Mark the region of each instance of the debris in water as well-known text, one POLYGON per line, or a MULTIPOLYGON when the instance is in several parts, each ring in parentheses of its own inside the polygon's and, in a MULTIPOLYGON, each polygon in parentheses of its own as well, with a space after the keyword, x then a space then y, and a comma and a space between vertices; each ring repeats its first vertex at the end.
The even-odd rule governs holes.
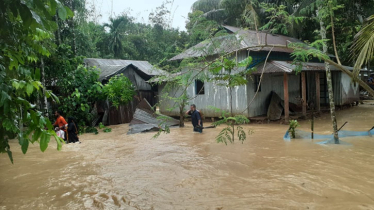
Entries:
MULTIPOLYGON (((340 130, 338 133, 340 138, 365 136, 369 136, 371 137, 374 133, 374 129, 367 131, 352 131, 340 130)), ((324 144, 335 144, 334 138, 333 134, 322 135, 320 134, 314 134, 314 139, 317 140, 325 140, 321 142, 317 142, 317 144, 323 145, 324 144)), ((309 132, 304 131, 300 130, 296 130, 296 139, 305 140, 312 140, 309 132)), ((291 141, 291 139, 289 131, 287 130, 284 136, 284 140, 287 141, 291 141)), ((349 145, 348 143, 340 141, 340 144, 345 145, 349 145)))
POLYGON ((174 126, 179 125, 179 121, 167 116, 155 113, 151 106, 146 99, 143 99, 138 105, 134 114, 133 120, 130 123, 130 128, 127 134, 133 134, 145 132, 150 131, 158 131, 160 128, 160 123, 163 121, 163 127, 164 126, 174 126), (162 116, 163 118, 163 120, 162 120, 161 120, 157 118, 162 116))
POLYGON ((274 121, 272 120, 277 120, 281 119, 282 111, 283 113, 283 108, 281 104, 282 103, 282 99, 274 92, 271 92, 271 101, 268 110, 267 115, 268 119, 274 121))

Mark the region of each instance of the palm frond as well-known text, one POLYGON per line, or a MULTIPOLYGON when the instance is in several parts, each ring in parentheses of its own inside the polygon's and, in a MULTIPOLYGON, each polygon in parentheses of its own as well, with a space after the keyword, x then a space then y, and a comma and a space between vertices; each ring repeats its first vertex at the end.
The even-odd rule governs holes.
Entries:
POLYGON ((316 0, 304 0, 299 3, 299 4, 295 6, 295 9, 293 15, 298 16, 303 13, 306 13, 303 11, 307 10, 311 10, 313 9, 313 5, 318 1, 316 0))
POLYGON ((243 13, 242 17, 245 23, 249 25, 251 28, 252 29, 256 29, 257 31, 260 26, 261 26, 260 17, 258 13, 254 7, 252 3, 248 3, 250 4, 247 4, 243 13))
POLYGON ((372 16, 368 18, 366 23, 365 25, 359 32, 355 37, 354 42, 351 48, 351 54, 352 58, 356 60, 354 68, 354 76, 358 76, 363 65, 366 64, 372 60, 374 55, 374 15, 372 15, 372 16))

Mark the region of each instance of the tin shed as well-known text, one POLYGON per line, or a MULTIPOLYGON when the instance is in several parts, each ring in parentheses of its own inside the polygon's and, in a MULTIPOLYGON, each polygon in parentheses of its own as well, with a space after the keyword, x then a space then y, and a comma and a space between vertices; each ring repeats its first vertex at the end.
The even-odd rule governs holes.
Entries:
POLYGON ((164 74, 162 70, 156 68, 146 61, 119 60, 113 59, 104 59, 88 58, 84 60, 85 65, 91 67, 95 67, 101 70, 99 81, 104 84, 108 82, 111 77, 122 74, 130 79, 130 80, 136 88, 137 94, 131 102, 124 106, 120 106, 117 108, 113 107, 106 101, 97 103, 98 117, 102 118, 103 123, 109 125, 128 123, 132 120, 136 107, 143 97, 153 106, 157 103, 156 96, 157 90, 157 86, 153 86, 146 81, 157 75, 164 74))

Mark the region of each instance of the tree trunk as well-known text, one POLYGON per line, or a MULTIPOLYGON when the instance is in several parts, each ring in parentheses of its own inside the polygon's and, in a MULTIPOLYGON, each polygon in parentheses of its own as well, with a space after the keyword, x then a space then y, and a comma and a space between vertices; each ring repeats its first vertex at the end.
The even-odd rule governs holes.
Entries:
POLYGON ((180 108, 180 120, 179 127, 184 127, 184 108, 183 110, 184 106, 185 105, 181 105, 180 108))
POLYGON ((233 110, 232 106, 233 102, 232 95, 232 87, 229 88, 230 94, 230 116, 233 117, 233 110))
POLYGON ((232 129, 233 133, 232 134, 232 142, 236 141, 235 140, 235 125, 233 121, 232 129))
POLYGON ((57 33, 56 31, 57 37, 57 41, 59 47, 61 44, 61 35, 60 33, 61 29, 60 28, 58 15, 57 13, 55 17, 57 26, 57 33))
MULTIPOLYGON (((330 66, 328 62, 325 62, 326 75, 328 88, 329 100, 331 116, 332 123, 333 127, 334 137, 335 144, 339 144, 339 140, 337 124, 335 108, 335 105, 333 91, 333 86, 332 82, 330 66)), ((324 41, 326 38, 326 28, 324 22, 317 10, 317 16, 319 17, 320 23, 320 31, 321 37, 324 41)), ((327 54, 328 49, 326 45, 324 45, 323 48, 323 53, 327 54)), ((321 9, 321 5, 320 8, 318 9, 321 9)))
POLYGON ((41 59, 41 77, 43 88, 43 104, 42 102, 43 111, 46 117, 49 118, 48 105, 48 103, 46 95, 46 89, 45 78, 44 61, 42 56, 41 59))
POLYGON ((180 113, 180 121, 179 125, 180 127, 184 127, 185 126, 184 123, 184 114, 185 116, 184 108, 187 102, 186 98, 186 94, 185 92, 182 96, 183 98, 179 108, 180 110, 179 109, 180 113))
POLYGON ((334 25, 334 13, 330 5, 331 14, 330 12, 331 20, 332 36, 333 40, 333 44, 335 55, 336 58, 339 65, 341 65, 341 62, 339 58, 336 44, 335 30, 334 25))
MULTIPOLYGON (((75 56, 76 54, 77 49, 76 42, 76 34, 75 29, 76 31, 75 27, 74 16, 72 17, 71 18, 72 33, 73 37, 73 50, 75 56)), ((72 6, 71 8, 74 13, 75 11, 75 4, 74 0, 72 2, 72 6)))

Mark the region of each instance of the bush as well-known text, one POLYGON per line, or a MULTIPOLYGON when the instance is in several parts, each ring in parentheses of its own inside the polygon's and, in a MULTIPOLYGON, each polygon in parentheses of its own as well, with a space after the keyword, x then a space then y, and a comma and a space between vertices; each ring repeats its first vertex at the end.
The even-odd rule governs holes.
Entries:
POLYGON ((289 132, 291 133, 291 137, 295 139, 296 137, 296 130, 295 130, 299 125, 297 120, 291 120, 289 121, 290 123, 289 132))
POLYGON ((135 95, 135 88, 131 81, 125 76, 123 74, 112 77, 109 81, 103 88, 103 92, 106 98, 111 102, 112 102, 113 106, 117 107, 120 105, 125 105, 129 102, 133 100, 133 96, 135 95))

